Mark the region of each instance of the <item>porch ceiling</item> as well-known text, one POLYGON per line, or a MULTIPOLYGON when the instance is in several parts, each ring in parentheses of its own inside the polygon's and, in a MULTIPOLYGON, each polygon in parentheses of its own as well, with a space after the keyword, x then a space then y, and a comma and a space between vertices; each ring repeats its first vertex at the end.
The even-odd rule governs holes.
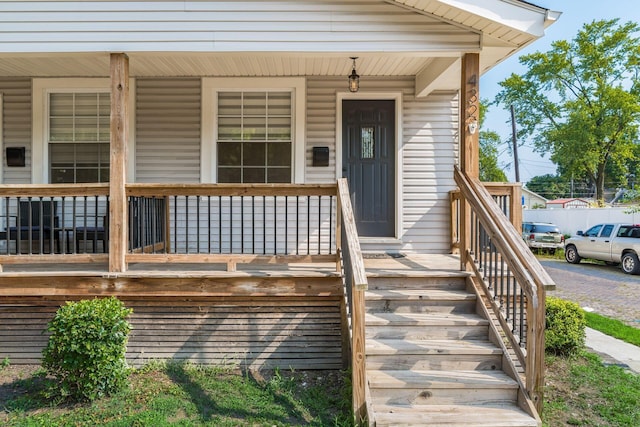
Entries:
MULTIPOLYGON (((343 76, 350 74, 352 64, 348 55, 343 53, 329 54, 308 54, 226 53, 129 53, 130 61, 130 73, 132 77, 157 77, 161 76, 178 77, 192 76, 229 77, 343 76)), ((0 54, 0 76, 11 77, 109 77, 109 53, 96 53, 90 54, 74 53, 72 54, 0 54)), ((456 60, 460 55, 453 53, 446 53, 439 56, 427 56, 423 54, 362 54, 357 61, 357 71, 362 76, 390 77, 395 76, 414 76, 434 62, 446 57, 448 61, 456 60)), ((459 76, 455 75, 448 84, 445 78, 441 84, 457 88, 459 76)))
POLYGON ((182 2, 82 2, 87 7, 78 8, 74 2, 12 2, 13 6, 0 6, 3 12, 0 20, 8 31, 0 40, 0 77, 109 77, 109 52, 126 52, 130 59, 130 74, 134 77, 171 77, 200 76, 225 77, 345 76, 351 72, 350 56, 358 56, 357 71, 363 77, 415 76, 417 88, 422 95, 437 89, 458 89, 460 58, 463 53, 480 52, 480 71, 484 72, 544 34, 544 29, 560 15, 522 0, 360 0, 299 2, 294 0, 285 2, 247 2, 251 11, 236 11, 240 3, 196 1, 185 6, 182 2))

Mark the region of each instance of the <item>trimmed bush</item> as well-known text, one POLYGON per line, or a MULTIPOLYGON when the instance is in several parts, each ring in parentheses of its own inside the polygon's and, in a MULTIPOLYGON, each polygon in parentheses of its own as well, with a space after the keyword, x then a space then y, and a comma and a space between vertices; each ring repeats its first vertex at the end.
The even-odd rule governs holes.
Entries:
POLYGON ((131 326, 126 319, 133 311, 127 308, 115 297, 68 302, 57 310, 56 315, 48 324, 47 330, 51 333, 47 346, 43 351, 43 367, 59 382, 61 397, 69 397, 78 400, 93 400, 116 392, 128 385, 128 369, 125 358, 126 346, 131 326))
POLYGON ((572 355, 577 353, 584 347, 586 322, 584 312, 578 304, 557 298, 551 297, 546 297, 546 319, 545 342, 545 349, 549 352, 559 355, 572 355))

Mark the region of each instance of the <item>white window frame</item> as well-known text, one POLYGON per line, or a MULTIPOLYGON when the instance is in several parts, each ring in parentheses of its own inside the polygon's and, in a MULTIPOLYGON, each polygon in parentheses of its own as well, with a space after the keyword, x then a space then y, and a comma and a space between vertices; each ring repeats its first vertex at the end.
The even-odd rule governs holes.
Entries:
POLYGON ((292 166, 292 183, 304 183, 305 169, 304 153, 305 155, 306 82, 304 78, 202 78, 202 109, 201 164, 200 177, 201 183, 217 183, 217 177, 217 96, 218 92, 241 91, 291 91, 292 95, 292 166))
MULTIPOLYGON (((41 78, 32 80, 32 139, 33 143, 32 150, 32 183, 43 184, 48 184, 50 179, 50 165, 48 140, 49 130, 49 93, 73 93, 110 92, 111 82, 108 78, 41 78)), ((130 78, 130 89, 129 106, 131 126, 129 128, 129 143, 127 149, 127 182, 135 182, 135 80, 130 78)))

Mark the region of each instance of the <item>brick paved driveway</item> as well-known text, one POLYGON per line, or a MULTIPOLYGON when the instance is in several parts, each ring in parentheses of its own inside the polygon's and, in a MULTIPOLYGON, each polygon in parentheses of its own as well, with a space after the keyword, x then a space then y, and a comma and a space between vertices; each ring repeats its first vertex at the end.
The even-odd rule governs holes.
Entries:
POLYGON ((599 314, 620 320, 632 326, 640 328, 640 276, 634 276, 623 274, 619 267, 591 264, 587 261, 574 265, 561 260, 550 260, 542 259, 541 263, 555 282, 557 289, 546 294, 575 302, 584 307, 589 307, 599 314))

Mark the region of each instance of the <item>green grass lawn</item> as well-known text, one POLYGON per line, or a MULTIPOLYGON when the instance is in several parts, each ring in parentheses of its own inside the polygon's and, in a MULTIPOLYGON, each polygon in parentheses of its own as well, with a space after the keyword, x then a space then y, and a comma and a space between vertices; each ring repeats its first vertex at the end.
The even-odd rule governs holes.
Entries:
POLYGON ((542 417, 544 426, 552 427, 569 425, 578 426, 640 426, 640 376, 629 372, 617 366, 604 365, 598 356, 585 351, 574 357, 560 357, 547 355, 546 360, 545 402, 542 417))
POLYGON ((169 426, 350 426, 350 398, 345 371, 270 371, 266 374, 219 367, 208 367, 178 363, 156 363, 132 372, 130 389, 114 396, 89 403, 68 403, 56 401, 51 392, 52 383, 41 370, 0 388, 13 390, 12 397, 3 399, 0 393, 0 408, 4 406, 4 412, 0 412, 0 426, 108 426, 112 427, 149 426, 158 427, 169 426))
POLYGON ((629 326, 618 320, 613 319, 591 312, 585 312, 587 326, 591 328, 599 331, 607 335, 617 338, 626 342, 640 347, 640 329, 629 326))

